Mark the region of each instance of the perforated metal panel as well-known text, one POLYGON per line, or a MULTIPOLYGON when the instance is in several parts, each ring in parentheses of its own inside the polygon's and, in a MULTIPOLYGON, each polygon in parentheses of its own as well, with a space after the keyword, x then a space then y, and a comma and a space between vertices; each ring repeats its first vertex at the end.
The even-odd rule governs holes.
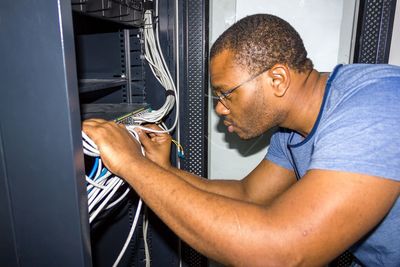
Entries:
POLYGON ((354 256, 348 251, 346 251, 331 263, 330 262, 329 267, 349 267, 354 265, 352 265, 354 261, 354 256))
POLYGON ((358 38, 354 62, 361 63, 387 63, 388 61, 392 29, 395 10, 396 0, 367 0, 365 1, 361 1, 360 5, 361 15, 359 18, 358 31, 358 38))
POLYGON ((207 61, 208 49, 206 40, 208 39, 207 25, 208 21, 206 6, 206 1, 196 0, 189 3, 186 7, 186 38, 187 42, 186 61, 186 80, 185 85, 181 91, 181 99, 183 103, 181 107, 181 113, 183 117, 182 130, 182 143, 184 143, 186 159, 182 163, 183 168, 195 174, 205 177, 207 174, 207 144, 206 140, 207 128, 207 102, 206 98, 208 65, 207 61))
MULTIPOLYGON (((208 124, 207 111, 208 109, 206 96, 208 89, 208 0, 194 0, 192 1, 180 1, 181 17, 181 26, 184 30, 180 43, 185 49, 182 53, 181 70, 180 110, 181 122, 181 142, 185 150, 185 158, 181 162, 181 168, 203 177, 207 177, 207 156, 208 152, 207 140, 208 124)), ((185 244, 182 244, 182 260, 183 266, 198 267, 208 265, 206 258, 185 244)))
POLYGON ((190 59, 188 66, 188 89, 189 133, 189 149, 187 169, 196 174, 200 175, 204 174, 204 160, 206 147, 203 142, 204 138, 204 130, 205 126, 204 119, 205 115, 203 106, 205 105, 204 82, 204 53, 205 53, 203 44, 204 32, 204 23, 203 19, 199 19, 203 6, 203 1, 192 1, 188 8, 192 15, 188 17, 188 54, 190 59), (194 16, 194 14, 200 13, 199 16, 194 16))

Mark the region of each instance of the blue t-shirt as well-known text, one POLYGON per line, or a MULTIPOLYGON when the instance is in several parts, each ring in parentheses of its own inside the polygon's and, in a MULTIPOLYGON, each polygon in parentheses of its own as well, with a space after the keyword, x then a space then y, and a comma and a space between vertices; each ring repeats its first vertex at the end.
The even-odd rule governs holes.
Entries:
MULTIPOLYGON (((352 64, 354 65, 338 65, 328 79, 322 104, 317 120, 310 134, 305 139, 297 133, 287 129, 279 129, 272 137, 266 159, 295 172, 298 179, 304 176, 309 169, 321 169, 351 172, 377 176, 400 181, 400 67, 385 65, 352 64)), ((398 198, 389 213, 379 225, 350 249, 358 260, 365 266, 400 266, 400 202, 398 198)))

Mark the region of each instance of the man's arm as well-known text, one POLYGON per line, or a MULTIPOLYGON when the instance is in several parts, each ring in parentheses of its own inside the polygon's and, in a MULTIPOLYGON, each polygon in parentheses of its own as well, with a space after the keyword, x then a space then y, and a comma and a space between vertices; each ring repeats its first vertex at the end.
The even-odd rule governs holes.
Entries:
POLYGON ((243 180, 209 180, 179 169, 171 167, 168 170, 199 189, 212 193, 239 200, 261 205, 267 205, 273 201, 278 196, 284 192, 293 185, 296 181, 294 173, 267 160, 262 160, 258 166, 248 175, 243 180))
MULTIPOLYGON (((169 159, 171 143, 171 136, 165 133, 159 134, 140 131, 140 140, 146 151, 146 157, 169 171, 173 173, 192 185, 202 190, 235 199, 262 205, 267 205, 279 195, 285 191, 296 182, 296 180, 294 172, 279 166, 267 160, 262 160, 256 168, 242 180, 209 180, 171 166, 169 159)), ((146 125, 146 127, 156 130, 160 130, 159 126, 154 125, 146 125)))
POLYGON ((99 148, 104 163, 111 171, 124 178, 132 186, 145 202, 173 231, 190 245, 207 256, 228 265, 241 266, 320 266, 329 262, 371 230, 387 213, 400 194, 400 183, 391 180, 365 175, 333 171, 313 170, 307 173, 303 179, 292 186, 268 206, 263 206, 236 200, 202 190, 194 186, 162 168, 142 156, 137 144, 123 128, 114 124, 100 121, 84 122, 84 130, 95 142, 99 148))

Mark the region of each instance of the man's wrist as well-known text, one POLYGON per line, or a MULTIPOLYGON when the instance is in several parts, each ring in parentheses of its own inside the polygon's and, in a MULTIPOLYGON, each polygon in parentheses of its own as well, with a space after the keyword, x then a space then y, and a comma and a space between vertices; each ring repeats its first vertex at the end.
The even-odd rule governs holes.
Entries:
POLYGON ((169 162, 167 163, 166 163, 159 165, 159 166, 168 171, 171 171, 173 167, 171 163, 169 162))
POLYGON ((147 158, 143 157, 138 157, 134 159, 128 162, 130 163, 125 165, 127 166, 123 168, 121 168, 119 172, 121 177, 125 178, 129 176, 132 176, 133 174, 140 173, 144 166, 149 162, 150 162, 147 158))

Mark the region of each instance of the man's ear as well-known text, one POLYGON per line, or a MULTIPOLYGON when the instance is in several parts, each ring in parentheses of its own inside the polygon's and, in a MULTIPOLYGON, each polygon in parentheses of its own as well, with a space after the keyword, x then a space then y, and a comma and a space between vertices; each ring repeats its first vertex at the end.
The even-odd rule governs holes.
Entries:
POLYGON ((290 85, 290 81, 291 79, 289 70, 287 66, 282 64, 276 64, 268 71, 269 77, 270 85, 272 89, 275 96, 279 97, 283 97, 287 91, 290 85))

